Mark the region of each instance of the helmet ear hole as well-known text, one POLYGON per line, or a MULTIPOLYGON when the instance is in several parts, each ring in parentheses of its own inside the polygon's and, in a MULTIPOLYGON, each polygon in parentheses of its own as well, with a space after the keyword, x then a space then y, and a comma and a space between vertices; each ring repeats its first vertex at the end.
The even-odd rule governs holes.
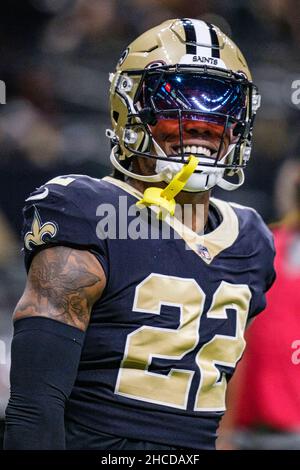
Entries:
POLYGON ((112 114, 112 116, 115 122, 117 123, 119 118, 119 112, 118 112, 114 110, 112 114))

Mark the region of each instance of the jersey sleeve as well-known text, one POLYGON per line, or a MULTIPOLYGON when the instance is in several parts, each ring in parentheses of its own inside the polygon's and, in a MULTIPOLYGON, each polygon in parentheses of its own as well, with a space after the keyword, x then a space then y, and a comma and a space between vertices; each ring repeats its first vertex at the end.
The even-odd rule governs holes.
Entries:
POLYGON ((240 263, 240 267, 247 275, 248 279, 247 284, 249 285, 252 294, 248 316, 248 320, 254 317, 266 308, 266 293, 270 288, 274 282, 276 277, 274 266, 275 249, 273 235, 257 211, 251 208, 234 203, 229 203, 237 214, 239 222, 239 237, 236 245, 238 252, 236 255, 240 263))
POLYGON ((22 234, 24 242, 25 265, 28 272, 33 258, 35 254, 46 247, 62 245, 78 249, 88 250, 96 256, 108 276, 108 262, 107 249, 105 240, 101 240, 97 237, 93 222, 93 215, 91 211, 88 188, 83 185, 73 177, 58 177, 45 184, 32 193, 26 200, 25 206, 23 210, 23 227, 22 234))
POLYGON ((262 219, 259 214, 255 213, 256 219, 254 222, 256 227, 257 232, 254 238, 255 255, 253 263, 253 268, 251 271, 252 282, 254 293, 249 314, 249 318, 254 317, 266 308, 266 293, 272 286, 276 278, 276 273, 274 267, 275 248, 273 235, 262 219))

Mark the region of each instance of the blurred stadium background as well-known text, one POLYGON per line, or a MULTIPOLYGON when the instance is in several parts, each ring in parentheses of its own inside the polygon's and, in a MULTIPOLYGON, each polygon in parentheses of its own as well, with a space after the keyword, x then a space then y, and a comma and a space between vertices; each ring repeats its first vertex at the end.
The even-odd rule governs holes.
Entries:
POLYGON ((237 42, 246 57, 263 97, 263 104, 256 122, 254 151, 247 172, 245 185, 235 193, 216 191, 215 195, 252 206, 260 212, 268 223, 276 219, 279 215, 273 194, 275 180, 286 159, 300 159, 300 105, 292 102, 292 83, 300 78, 300 33, 298 0, 196 0, 189 2, 183 0, 22 0, 1 1, 0 14, 0 79, 6 83, 7 103, 0 106, 0 341, 0 415, 2 419, 8 396, 9 349, 12 331, 11 317, 14 306, 24 286, 25 274, 22 261, 20 236, 23 200, 30 191, 56 175, 71 173, 82 173, 100 177, 109 172, 109 143, 105 136, 105 129, 110 126, 108 108, 108 76, 127 44, 145 30, 169 18, 191 17, 204 19, 219 26, 237 42), (3 343, 7 349, 4 355, 3 343))

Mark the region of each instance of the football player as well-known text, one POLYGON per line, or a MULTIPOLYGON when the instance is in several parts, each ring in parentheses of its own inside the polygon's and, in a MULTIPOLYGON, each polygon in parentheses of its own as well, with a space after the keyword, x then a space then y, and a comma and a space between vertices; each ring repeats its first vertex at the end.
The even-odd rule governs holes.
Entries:
POLYGON ((210 198, 211 189, 217 185, 230 191, 244 183, 243 169, 250 158, 253 122, 261 100, 243 55, 234 43, 216 27, 203 21, 190 19, 168 20, 143 34, 124 51, 110 80, 112 130, 106 131, 112 143, 111 159, 115 175, 101 180, 79 175, 60 176, 40 187, 27 198, 24 213, 24 249, 28 278, 25 290, 15 310, 11 373, 11 396, 6 412, 5 449, 214 449, 218 423, 224 412, 226 385, 245 347, 243 335, 247 322, 265 308, 265 293, 274 281, 272 236, 257 213, 252 209, 210 198), (176 207, 192 206, 191 216, 176 217, 176 207), (127 231, 124 235, 124 197, 128 208, 127 231), (145 232, 159 217, 156 230, 145 232), (130 237, 130 228, 140 228, 130 237), (136 202, 141 215, 137 219, 136 202))

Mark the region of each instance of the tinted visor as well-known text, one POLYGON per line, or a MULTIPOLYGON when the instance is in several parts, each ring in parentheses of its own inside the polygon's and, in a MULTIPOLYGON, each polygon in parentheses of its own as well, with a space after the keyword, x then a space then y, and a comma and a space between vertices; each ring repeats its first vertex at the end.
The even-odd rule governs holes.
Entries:
POLYGON ((154 73, 147 74, 144 80, 142 90, 142 97, 140 100, 142 107, 151 107, 155 112, 176 110, 189 111, 196 111, 205 114, 216 114, 227 115, 234 119, 240 119, 246 103, 246 87, 242 84, 225 78, 210 76, 194 73, 181 72, 177 73, 154 73))

